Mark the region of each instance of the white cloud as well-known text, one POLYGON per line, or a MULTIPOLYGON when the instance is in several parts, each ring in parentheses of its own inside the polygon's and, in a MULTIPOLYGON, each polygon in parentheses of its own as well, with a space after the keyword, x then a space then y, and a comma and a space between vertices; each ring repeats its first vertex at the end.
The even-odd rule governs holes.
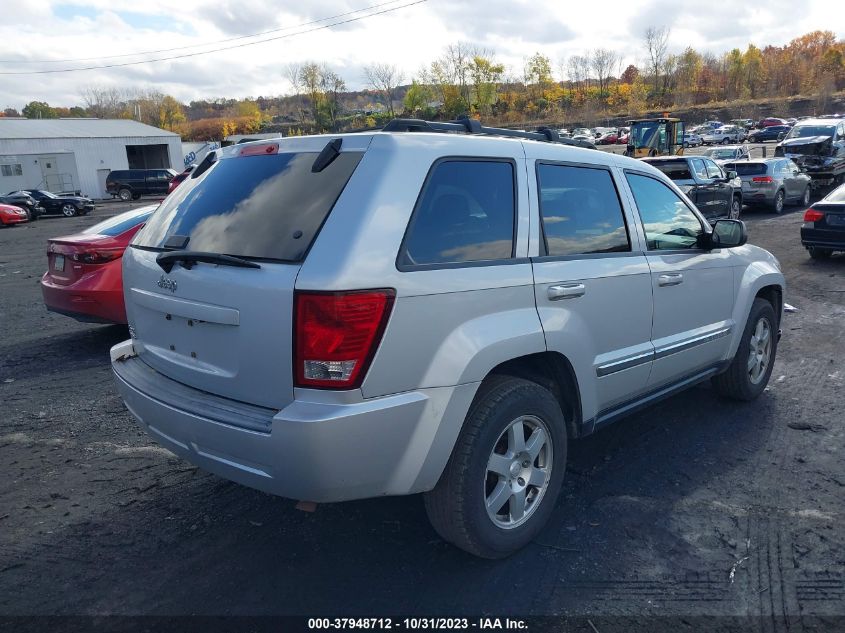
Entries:
MULTIPOLYGON (((248 47, 179 60, 75 73, 0 76, 0 107, 18 107, 36 99, 67 106, 80 104, 80 88, 92 84, 157 88, 185 101, 201 98, 271 95, 285 93, 284 66, 293 61, 314 60, 327 62, 342 75, 351 89, 363 87, 362 65, 373 62, 397 63, 408 77, 440 55, 447 44, 466 40, 490 49, 518 76, 524 59, 540 50, 555 62, 600 46, 618 51, 626 64, 642 61, 642 33, 648 25, 671 27, 670 48, 677 52, 689 45, 718 54, 733 47, 745 48, 748 43, 781 45, 810 30, 840 27, 837 35, 843 38, 845 25, 829 19, 842 12, 837 1, 809 0, 796 7, 794 0, 778 0, 726 10, 668 0, 616 0, 597 3, 566 3, 556 0, 428 0, 428 2, 350 24, 248 47)), ((22 61, 0 64, 0 72, 56 68, 95 63, 23 64, 23 60, 95 58, 202 44, 268 30, 289 27, 371 6, 381 0, 311 0, 304 2, 261 0, 198 0, 184 7, 167 0, 74 0, 70 3, 45 0, 5 3, 0 30, 0 59, 22 61)), ((102 59, 117 63, 137 58, 102 59)), ((391 7, 410 1, 398 0, 391 7)))

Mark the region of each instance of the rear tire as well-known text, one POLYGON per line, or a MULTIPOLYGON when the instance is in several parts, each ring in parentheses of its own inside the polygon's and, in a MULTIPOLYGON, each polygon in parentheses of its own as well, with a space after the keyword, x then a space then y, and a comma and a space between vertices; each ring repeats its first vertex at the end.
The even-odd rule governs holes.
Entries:
POLYGON ((750 401, 758 397, 763 391, 768 383, 776 356, 778 340, 776 315, 773 306, 767 301, 758 297, 754 301, 746 323, 738 349, 731 363, 725 372, 714 377, 711 381, 715 390, 722 396, 741 401, 750 401))
POLYGON ((833 251, 829 249, 814 247, 810 247, 808 250, 810 257, 815 260, 825 260, 831 257, 833 251))
POLYGON ((777 190, 773 204, 773 210, 775 214, 779 214, 783 213, 784 208, 785 204, 785 196, 783 190, 777 190))
POLYGON ((534 382, 508 376, 492 376, 484 382, 471 407, 447 465, 435 488, 423 496, 430 523, 443 539, 476 556, 492 559, 503 558, 515 552, 533 540, 552 515, 563 480, 566 463, 567 441, 566 423, 558 402, 548 390, 534 382))
POLYGON ((121 188, 118 192, 118 196, 122 201, 127 202, 132 199, 132 193, 129 189, 125 188, 121 188))

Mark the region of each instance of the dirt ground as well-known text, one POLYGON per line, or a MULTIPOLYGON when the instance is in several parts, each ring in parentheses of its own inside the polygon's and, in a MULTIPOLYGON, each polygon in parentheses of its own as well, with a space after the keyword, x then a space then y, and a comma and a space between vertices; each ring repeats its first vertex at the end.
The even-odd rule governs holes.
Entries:
POLYGON ((315 513, 298 512, 291 501, 266 495, 204 473, 171 455, 140 431, 118 397, 108 363, 108 348, 128 336, 124 327, 82 324, 44 311, 38 281, 45 268, 45 239, 84 228, 126 206, 110 203, 86 218, 47 218, 25 226, 0 230, 0 615, 200 614, 427 615, 747 616, 758 631, 809 631, 801 617, 819 616, 832 627, 845 626, 845 450, 843 391, 845 364, 845 256, 812 262, 799 243, 800 209, 780 216, 745 210, 751 241, 773 251, 780 260, 789 285, 786 300, 799 310, 786 315, 778 358, 767 393, 751 405, 720 400, 705 384, 572 444, 565 488, 551 523, 533 544, 506 561, 477 560, 440 541, 429 526, 419 497, 394 498, 319 506, 315 513))

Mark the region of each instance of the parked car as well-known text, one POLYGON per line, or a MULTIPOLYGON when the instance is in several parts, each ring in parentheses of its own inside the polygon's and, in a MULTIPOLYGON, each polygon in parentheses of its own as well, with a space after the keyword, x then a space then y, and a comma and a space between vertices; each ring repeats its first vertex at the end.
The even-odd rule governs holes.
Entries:
POLYGON ((60 214, 68 217, 72 217, 78 215, 86 215, 95 209, 95 205, 91 199, 83 196, 71 195, 57 194, 44 190, 23 190, 23 192, 31 196, 44 210, 43 216, 51 214, 55 215, 60 214))
POLYGON ((744 131, 734 126, 722 126, 704 134, 702 137, 703 144, 707 145, 719 143, 724 144, 741 142, 745 137, 744 131))
POLYGON ((124 254, 123 269, 131 338, 110 350, 117 386, 130 411, 161 445, 216 474, 274 494, 320 502, 423 492, 432 525, 448 541, 483 558, 502 558, 532 541, 554 511, 566 467, 567 442, 595 431, 633 409, 712 377, 716 392, 749 401, 764 392, 776 357, 784 281, 775 257, 748 243, 744 223, 730 219, 710 225, 664 174, 642 161, 550 142, 493 136, 497 131, 466 123, 426 123, 429 133, 396 120, 383 132, 289 138, 226 147, 211 170, 203 167, 162 204, 124 254))
POLYGON ((775 149, 775 155, 790 158, 810 175, 814 189, 835 186, 845 181, 845 120, 829 118, 827 119, 812 119, 800 122, 792 129, 775 149))
POLYGON ((734 119, 729 122, 731 124, 746 130, 750 130, 754 127, 754 123, 753 119, 749 119, 734 119))
POLYGON ((805 212, 800 232, 802 245, 806 247, 812 259, 826 259, 833 253, 837 251, 845 251, 845 185, 841 185, 821 200, 815 203, 805 212))
POLYGON ((684 134, 683 147, 697 147, 703 144, 702 138, 699 134, 691 132, 687 132, 684 134))
POLYGON ((763 129, 768 127, 777 126, 788 126, 787 121, 783 119, 775 117, 767 117, 760 120, 757 124, 757 128, 763 129))
POLYGON ((109 173, 106 180, 106 188, 108 193, 119 198, 124 201, 137 200, 143 195, 155 195, 166 196, 168 192, 170 181, 179 174, 173 169, 130 169, 128 170, 116 170, 109 173))
POLYGON ((713 160, 718 164, 723 166, 725 162, 730 162, 749 159, 749 149, 747 145, 737 145, 714 148, 709 148, 701 154, 713 160))
POLYGON ((5 204, 0 204, 0 226, 10 226, 26 222, 28 221, 27 212, 23 209, 16 206, 5 204))
POLYGON ((775 126, 769 126, 764 128, 751 131, 746 140, 751 143, 763 143, 767 141, 780 141, 788 134, 791 129, 789 126, 783 125, 779 125, 775 126))
POLYGON ((730 162, 723 165, 723 169, 735 171, 742 182, 743 201, 748 205, 764 205, 772 208, 777 214, 782 213, 786 204, 793 203, 808 206, 811 192, 810 177, 801 171, 795 163, 788 159, 775 158, 750 160, 743 162, 730 162))
POLYGON ((596 140, 596 144, 602 145, 617 144, 619 136, 617 132, 612 131, 604 133, 601 137, 596 140))
POLYGON ((168 186, 167 194, 169 195, 175 189, 187 178, 196 167, 196 164, 191 164, 183 171, 173 177, 168 186))
POLYGON ((44 208, 38 205, 37 201, 30 195, 23 191, 15 191, 8 194, 0 196, 0 203, 11 205, 24 209, 27 213, 28 220, 32 221, 37 220, 39 216, 45 212, 44 208))
POLYGON ((83 322, 126 324, 121 267, 123 254, 129 242, 142 227, 158 206, 152 205, 131 210, 107 219, 76 234, 49 239, 47 253, 48 267, 40 282, 44 302, 47 310, 68 316, 83 322))
POLYGON ((666 174, 695 205, 705 218, 712 223, 723 218, 738 219, 743 205, 742 186, 735 172, 726 172, 711 159, 699 156, 684 156, 682 157, 658 157, 641 159, 666 174))

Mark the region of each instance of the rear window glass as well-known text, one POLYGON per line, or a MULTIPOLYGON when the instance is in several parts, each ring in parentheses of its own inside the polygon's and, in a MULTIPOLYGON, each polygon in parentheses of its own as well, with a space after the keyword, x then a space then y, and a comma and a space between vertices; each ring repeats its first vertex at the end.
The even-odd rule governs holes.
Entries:
POLYGON ((197 178, 187 178, 165 201, 133 245, 160 249, 171 235, 188 236, 187 249, 236 256, 297 262, 302 260, 362 157, 363 152, 343 152, 323 170, 315 173, 311 171, 318 152, 305 152, 249 156, 231 156, 219 160, 197 178))
POLYGON ((666 161, 652 162, 651 165, 657 168, 673 180, 685 180, 693 178, 686 160, 677 160, 675 161, 666 161))
POLYGON ((446 160, 435 165, 411 219, 398 261, 399 267, 405 267, 506 259, 512 257, 513 248, 515 204, 514 169, 512 163, 501 161, 446 160))
POLYGON ((824 197, 824 202, 845 202, 845 185, 842 185, 829 194, 825 199, 824 197))
POLYGON ((766 164, 760 163, 738 162, 734 163, 729 163, 725 165, 725 169, 733 171, 736 171, 739 176, 747 176, 765 174, 766 172, 766 164))
POLYGON ((137 209, 120 214, 92 226, 82 231, 83 234, 115 236, 119 235, 138 225, 147 221, 157 207, 154 206, 137 209))

